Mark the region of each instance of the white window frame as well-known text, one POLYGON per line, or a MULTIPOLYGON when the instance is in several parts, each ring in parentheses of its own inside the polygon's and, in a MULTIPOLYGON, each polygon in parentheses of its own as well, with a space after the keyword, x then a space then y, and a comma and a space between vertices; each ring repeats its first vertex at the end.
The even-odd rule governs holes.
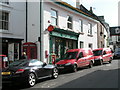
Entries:
POLYGON ((51 9, 51 25, 56 26, 58 25, 58 11, 57 11, 53 9, 51 9), (56 16, 52 16, 52 12, 53 10, 56 14, 56 16), (52 19, 53 19, 57 22, 53 22, 52 24, 52 19), (54 23, 56 24, 53 24, 54 23))
POLYGON ((79 20, 79 31, 82 32, 83 32, 83 22, 80 18, 79 20))
POLYGON ((67 28, 68 30, 72 30, 73 29, 73 19, 72 16, 68 15, 67 14, 67 28), (68 22, 69 16, 72 20, 71 23, 69 20, 68 22), (71 24, 71 26, 70 28, 68 24, 71 24))
MULTIPOLYGON (((0 30, 8 31, 9 30, 9 12, 6 11, 0 11, 1 14, 1 16, 0 16, 0 22, 1 22, 1 24, 5 23, 4 24, 7 23, 7 28, 4 25, 1 25, 0 30), (5 15, 5 13, 7 13, 6 15, 8 15, 7 17, 8 18, 8 20, 5 20, 3 19, 3 15, 5 15)), ((6 16, 5 17, 6 17, 6 16)))
POLYGON ((92 35, 92 23, 88 23, 88 34, 91 35, 92 35))

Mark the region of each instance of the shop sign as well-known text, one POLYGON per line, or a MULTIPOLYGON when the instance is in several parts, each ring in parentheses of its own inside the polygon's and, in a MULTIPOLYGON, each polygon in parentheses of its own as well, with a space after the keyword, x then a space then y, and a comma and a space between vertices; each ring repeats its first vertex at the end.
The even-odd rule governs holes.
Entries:
POLYGON ((50 32, 54 30, 54 26, 50 25, 51 26, 48 26, 47 30, 50 32))

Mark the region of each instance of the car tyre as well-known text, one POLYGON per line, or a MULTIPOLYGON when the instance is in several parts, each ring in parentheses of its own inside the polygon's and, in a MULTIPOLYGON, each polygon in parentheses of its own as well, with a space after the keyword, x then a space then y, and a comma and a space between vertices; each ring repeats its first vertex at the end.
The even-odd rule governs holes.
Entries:
POLYGON ((89 64, 89 68, 92 68, 93 66, 93 64, 92 60, 89 64))
POLYGON ((103 65, 103 60, 100 60, 99 63, 101 65, 103 65))
POLYGON ((33 87, 36 83, 36 77, 34 73, 30 73, 28 77, 28 84, 27 82, 28 86, 33 87))
POLYGON ((54 68, 52 72, 52 78, 54 79, 58 78, 58 69, 56 68, 54 68))
POLYGON ((77 65, 73 65, 73 72, 77 72, 77 65))

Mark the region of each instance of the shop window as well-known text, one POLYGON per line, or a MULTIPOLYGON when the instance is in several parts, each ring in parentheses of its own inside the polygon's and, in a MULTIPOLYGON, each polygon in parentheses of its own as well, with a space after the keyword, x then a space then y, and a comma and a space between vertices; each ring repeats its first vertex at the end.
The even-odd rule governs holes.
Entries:
POLYGON ((0 29, 4 30, 8 30, 9 24, 9 13, 4 11, 0 11, 0 29))
POLYGON ((52 9, 51 10, 51 25, 56 26, 57 26, 57 19, 58 21, 57 11, 52 9))
POLYGON ((16 43, 14 45, 14 59, 17 60, 19 59, 19 45, 20 44, 16 43))
POLYGON ((72 30, 72 18, 73 17, 69 16, 67 18, 67 28, 71 30, 72 30))

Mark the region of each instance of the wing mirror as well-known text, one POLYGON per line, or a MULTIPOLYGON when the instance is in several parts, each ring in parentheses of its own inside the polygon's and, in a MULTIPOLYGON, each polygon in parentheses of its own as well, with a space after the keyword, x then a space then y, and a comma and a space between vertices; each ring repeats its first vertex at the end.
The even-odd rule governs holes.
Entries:
POLYGON ((43 65, 43 67, 47 65, 46 63, 43 63, 42 67, 43 65))

